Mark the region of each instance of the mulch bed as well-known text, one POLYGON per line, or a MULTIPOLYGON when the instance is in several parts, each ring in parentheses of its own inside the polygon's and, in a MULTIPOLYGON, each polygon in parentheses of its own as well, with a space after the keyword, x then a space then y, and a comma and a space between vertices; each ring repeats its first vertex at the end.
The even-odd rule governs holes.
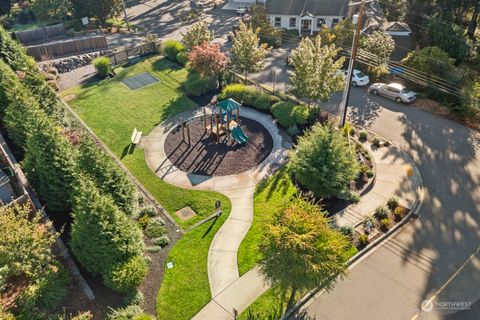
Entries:
MULTIPOLYGON (((182 137, 182 132, 179 125, 168 134, 165 144, 165 152, 169 160, 177 167, 183 171, 194 174, 213 176, 221 176, 241 173, 254 167, 263 161, 270 153, 273 147, 273 140, 266 128, 258 122, 248 118, 240 117, 241 127, 244 132, 250 139, 244 144, 239 144, 229 137, 229 135, 223 135, 218 143, 216 136, 212 135, 208 132, 204 133, 204 124, 200 117, 194 120, 189 123, 190 139, 190 146, 182 137)), ((187 141, 187 134, 185 129, 185 138, 187 141)))

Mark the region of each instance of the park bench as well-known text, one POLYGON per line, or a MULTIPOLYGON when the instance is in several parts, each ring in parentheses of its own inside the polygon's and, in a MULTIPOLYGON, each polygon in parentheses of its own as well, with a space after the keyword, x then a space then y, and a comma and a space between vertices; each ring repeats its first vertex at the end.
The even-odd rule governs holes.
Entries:
POLYGON ((134 128, 131 138, 131 143, 135 145, 139 143, 142 135, 142 132, 137 130, 137 128, 134 128))

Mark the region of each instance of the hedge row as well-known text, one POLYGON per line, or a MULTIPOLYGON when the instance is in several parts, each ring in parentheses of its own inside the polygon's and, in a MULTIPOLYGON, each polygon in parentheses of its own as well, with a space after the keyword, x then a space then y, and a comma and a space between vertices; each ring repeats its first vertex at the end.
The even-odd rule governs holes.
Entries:
POLYGON ((138 285, 146 277, 146 265, 143 259, 143 243, 141 231, 135 223, 127 216, 135 210, 137 204, 135 188, 122 170, 97 146, 85 135, 77 129, 69 126, 62 115, 64 111, 63 106, 54 93, 48 86, 23 49, 17 44, 0 27, 0 108, 2 125, 11 139, 24 153, 24 168, 29 180, 41 198, 47 205, 47 210, 66 213, 73 212, 74 221, 72 227, 72 246, 78 259, 85 268, 96 274, 101 274, 106 285, 115 290, 124 291, 138 285))
POLYGON ((186 49, 184 45, 178 41, 174 40, 167 40, 162 43, 162 51, 165 56, 169 59, 173 61, 177 62, 183 65, 185 65, 187 60, 186 60, 186 49), (185 54, 179 54, 181 53, 185 53, 185 54))
POLYGON ((215 79, 203 78, 196 72, 190 71, 186 80, 183 85, 183 89, 188 96, 199 96, 216 89, 217 87, 217 82, 215 79))
POLYGON ((290 128, 295 126, 307 124, 306 123, 309 117, 309 110, 307 106, 303 105, 296 105, 290 102, 281 101, 279 97, 261 92, 254 87, 241 84, 230 84, 223 88, 222 92, 218 95, 218 99, 222 100, 230 98, 242 103, 245 106, 252 107, 259 110, 271 112, 277 120, 279 124, 286 128, 290 128))

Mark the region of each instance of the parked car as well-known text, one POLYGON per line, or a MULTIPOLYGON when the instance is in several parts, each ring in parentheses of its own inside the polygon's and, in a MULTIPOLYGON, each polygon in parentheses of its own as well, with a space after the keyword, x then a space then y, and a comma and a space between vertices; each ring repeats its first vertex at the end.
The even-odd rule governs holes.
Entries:
MULTIPOLYGON (((358 86, 366 86, 369 82, 369 77, 359 70, 355 69, 354 68, 353 72, 351 85, 355 87, 358 86)), ((348 74, 348 70, 342 70, 343 75, 344 75, 346 78, 348 74)))
POLYGON ((392 83, 388 84, 382 83, 374 83, 368 88, 368 92, 376 95, 380 95, 391 99, 397 101, 395 102, 412 103, 416 98, 416 93, 407 89, 406 87, 398 83, 392 83))

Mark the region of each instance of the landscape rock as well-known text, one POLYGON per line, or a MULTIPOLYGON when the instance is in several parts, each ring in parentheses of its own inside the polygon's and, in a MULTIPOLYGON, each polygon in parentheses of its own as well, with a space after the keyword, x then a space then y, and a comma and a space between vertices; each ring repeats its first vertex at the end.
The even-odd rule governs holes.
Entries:
POLYGON ((38 64, 40 69, 45 72, 47 72, 50 70, 56 69, 59 74, 66 73, 76 69, 90 64, 95 58, 111 54, 114 51, 110 50, 104 50, 104 51, 88 53, 59 59, 42 62, 38 64))

